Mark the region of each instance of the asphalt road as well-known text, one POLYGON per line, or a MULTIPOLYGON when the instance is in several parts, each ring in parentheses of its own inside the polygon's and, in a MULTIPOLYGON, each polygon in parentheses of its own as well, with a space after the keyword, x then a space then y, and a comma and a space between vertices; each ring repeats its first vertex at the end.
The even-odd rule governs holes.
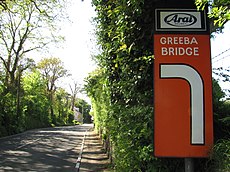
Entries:
POLYGON ((7 171, 18 172, 56 172, 60 171, 67 172, 75 171, 75 167, 76 163, 80 150, 82 141, 85 133, 88 129, 92 128, 92 125, 82 125, 78 126, 59 127, 53 128, 39 129, 28 131, 24 133, 0 139, 0 172, 9 172, 7 171))

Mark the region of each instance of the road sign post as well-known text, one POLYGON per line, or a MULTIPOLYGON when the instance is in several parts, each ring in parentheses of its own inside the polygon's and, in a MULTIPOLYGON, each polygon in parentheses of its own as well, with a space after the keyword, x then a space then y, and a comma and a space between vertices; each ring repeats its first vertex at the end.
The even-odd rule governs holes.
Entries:
MULTIPOLYGON (((207 20, 205 11, 197 11, 196 9, 184 8, 177 9, 173 8, 159 8, 155 10, 156 21, 155 19, 154 50, 154 103, 155 107, 154 118, 154 134, 155 156, 160 157, 182 157, 186 158, 201 157, 208 157, 211 148, 213 144, 212 89, 211 69, 210 48, 210 39, 207 20)), ((191 163, 185 159, 185 161, 191 168, 191 163)))
POLYGON ((194 162, 192 158, 185 158, 185 172, 194 172, 194 162))

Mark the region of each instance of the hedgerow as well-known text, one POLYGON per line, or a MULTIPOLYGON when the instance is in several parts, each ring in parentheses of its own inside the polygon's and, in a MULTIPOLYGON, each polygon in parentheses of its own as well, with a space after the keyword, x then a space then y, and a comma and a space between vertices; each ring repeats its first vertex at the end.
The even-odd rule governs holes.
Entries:
MULTIPOLYGON (((112 147, 112 157, 114 166, 117 171, 127 172, 134 171, 163 171, 167 172, 178 171, 184 171, 184 164, 183 159, 173 158, 155 158, 153 155, 154 148, 153 143, 153 111, 154 107, 153 96, 153 39, 154 1, 140 0, 131 0, 127 1, 121 0, 93 0, 93 4, 95 8, 97 15, 95 22, 97 26, 96 33, 98 42, 102 52, 94 57, 98 64, 99 68, 90 74, 86 79, 86 83, 85 88, 88 94, 91 99, 94 112, 94 118, 96 129, 101 133, 104 140, 110 140, 112 147)), ((202 161, 198 159, 197 169, 205 171, 209 160, 202 161)))

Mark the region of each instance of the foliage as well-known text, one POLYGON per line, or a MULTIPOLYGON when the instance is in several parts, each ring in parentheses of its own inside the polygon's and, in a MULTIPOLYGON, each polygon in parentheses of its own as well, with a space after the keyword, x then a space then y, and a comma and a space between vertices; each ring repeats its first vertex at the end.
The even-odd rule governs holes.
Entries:
POLYGON ((213 171, 229 171, 230 169, 230 140, 229 138, 225 140, 219 140, 215 145, 213 149, 213 156, 211 156, 211 158, 214 162, 214 167, 213 171))
POLYGON ((197 8, 202 10, 204 9, 206 5, 208 5, 210 9, 209 15, 208 15, 211 20, 213 21, 214 25, 214 29, 211 29, 217 31, 221 30, 221 29, 226 22, 230 20, 230 1, 228 0, 216 0, 212 1, 206 0, 196 0, 195 2, 197 6, 197 8))
POLYGON ((47 95, 48 93, 48 98, 50 102, 50 108, 51 118, 53 123, 56 124, 54 110, 54 96, 57 88, 56 84, 59 79, 64 77, 68 75, 67 72, 68 71, 64 68, 63 64, 59 58, 55 58, 54 57, 50 58, 45 58, 41 60, 38 64, 38 67, 41 73, 46 85, 47 95))
POLYGON ((52 57, 50 58, 45 58, 41 60, 38 64, 38 68, 41 72, 43 78, 44 78, 46 85, 47 91, 51 93, 56 91, 56 83, 59 79, 68 75, 67 70, 64 68, 63 63, 59 58, 52 57))
POLYGON ((214 129, 215 133, 214 137, 217 142, 220 139, 226 139, 230 137, 230 105, 228 101, 224 101, 223 99, 225 95, 223 91, 221 89, 217 81, 213 79, 213 101, 214 119, 214 129))
POLYGON ((73 116, 74 112, 72 111, 71 106, 70 100, 71 98, 69 94, 62 88, 58 88, 58 90, 56 92, 54 102, 55 107, 54 110, 56 115, 57 121, 58 124, 60 125, 64 124, 65 125, 72 123, 73 116))
POLYGON ((76 105, 74 106, 79 108, 79 112, 83 115, 83 123, 92 123, 90 112, 91 108, 91 105, 88 103, 83 99, 78 98, 75 104, 76 105))
POLYGON ((26 58, 26 53, 40 49, 45 50, 45 46, 51 43, 56 43, 62 39, 58 34, 58 29, 56 26, 57 22, 65 18, 63 5, 64 5, 65 0, 60 1, 54 0, 45 1, 41 0, 20 0, 8 1, 0 1, 0 20, 1 24, 0 31, 0 109, 0 136, 8 135, 20 132, 32 128, 50 126, 51 124, 50 111, 56 111, 56 106, 54 109, 50 108, 55 102, 51 100, 47 92, 45 80, 41 77, 41 73, 35 70, 35 61, 31 58, 26 58))
MULTIPOLYGON (((153 157, 153 100, 153 25, 154 17, 153 13, 155 2, 146 0, 124 1, 118 0, 108 1, 92 0, 97 13, 95 20, 97 27, 96 31, 98 43, 101 48, 101 53, 93 58, 98 62, 99 68, 90 74, 86 79, 85 89, 90 97, 92 102, 93 110, 93 115, 96 129, 100 132, 105 140, 110 139, 113 145, 113 160, 116 171, 176 171, 184 171, 184 167, 183 160, 175 158, 169 158, 163 159, 153 157)), ((226 122, 226 127, 230 125, 227 117, 228 113, 220 113, 220 105, 224 104, 221 100, 223 94, 216 82, 214 80, 214 93, 215 99, 214 103, 216 118, 215 127, 224 121, 226 122)), ((202 171, 208 169, 206 164, 208 164, 207 160, 197 159, 197 164, 196 168, 202 171)), ((228 132, 226 131, 219 137, 223 138, 228 137, 228 132)), ((223 105, 222 110, 226 112, 230 105, 223 105)), ((215 129, 215 134, 222 131, 227 128, 215 129)))
POLYGON ((61 14, 57 15, 52 9, 58 5, 52 2, 37 1, 19 0, 16 1, 7 1, 8 9, 2 11, 0 17, 1 24, 0 31, 0 57, 1 65, 4 69, 5 81, 6 86, 10 89, 16 85, 18 75, 21 71, 21 73, 31 66, 34 60, 25 58, 25 54, 32 51, 43 48, 51 42, 56 42, 58 37, 55 33, 55 22, 61 14))
MULTIPOLYGON (((212 76, 216 78, 218 82, 226 83, 230 82, 230 66, 224 68, 223 67, 213 68, 213 72, 214 76, 212 76)), ((225 95, 223 98, 224 99, 229 99, 230 97, 230 89, 228 88, 227 88, 223 90, 225 95)))
POLYGON ((213 108, 215 112, 218 112, 221 107, 222 107, 223 101, 220 100, 223 99, 225 95, 220 86, 221 85, 219 85, 217 80, 213 79, 213 102, 214 106, 213 108))
POLYGON ((97 70, 88 77, 86 89, 89 95, 92 99, 94 114, 94 120, 97 129, 102 132, 104 138, 111 138, 114 145, 114 158, 116 170, 121 171, 144 171, 154 159, 151 155, 153 151, 151 136, 152 132, 153 95, 152 94, 152 66, 153 62, 152 43, 152 29, 150 25, 153 20, 152 16, 143 15, 152 10, 152 6, 153 2, 143 3, 143 1, 97 1, 93 1, 96 8, 97 14, 96 20, 98 25, 97 30, 98 42, 102 49, 102 53, 95 57, 101 68, 97 70))
POLYGON ((48 114, 49 105, 50 103, 46 95, 46 91, 45 82, 42 78, 41 73, 40 75, 39 71, 35 70, 35 71, 31 73, 27 73, 23 78, 23 88, 24 92, 23 101, 23 115, 25 116, 25 120, 24 124, 26 129, 28 129, 42 127, 49 125, 50 121, 48 114))
POLYGON ((90 97, 91 97, 92 104, 94 112, 93 115, 92 113, 95 122, 95 126, 97 130, 99 130, 106 127, 104 120, 106 120, 106 117, 108 113, 107 111, 110 105, 109 94, 107 91, 105 83, 106 82, 104 77, 105 77, 104 73, 102 70, 98 69, 90 74, 86 80, 87 85, 85 85, 85 89, 90 97))
MULTIPOLYGON (((17 116, 17 105, 17 94, 7 93, 0 101, 1 114, 0 119, 0 130, 1 128, 0 136, 3 136, 12 134, 35 128, 52 126, 59 125, 74 125, 73 117, 74 113, 71 109, 71 95, 61 88, 55 87, 56 89, 53 93, 53 98, 51 101, 49 92, 47 90, 47 80, 43 76, 40 70, 34 68, 30 71, 27 71, 22 77, 21 81, 20 90, 21 95, 20 98, 20 116, 17 116), (53 111, 53 117, 51 114, 51 107, 53 111), (4 106, 1 105, 4 104, 4 106)), ((2 94, 4 90, 3 85, 0 85, 0 94, 2 94)))

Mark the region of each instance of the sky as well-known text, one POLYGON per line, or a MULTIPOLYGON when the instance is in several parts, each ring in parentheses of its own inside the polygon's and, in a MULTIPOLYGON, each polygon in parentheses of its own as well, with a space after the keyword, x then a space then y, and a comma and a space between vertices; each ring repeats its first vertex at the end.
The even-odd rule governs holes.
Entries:
MULTIPOLYGON (((70 4, 67 4, 67 14, 70 20, 60 23, 61 30, 60 30, 59 34, 65 37, 65 41, 58 47, 53 46, 49 47, 49 51, 41 54, 38 51, 37 55, 37 61, 41 60, 41 57, 49 58, 50 57, 55 57, 60 58, 64 65, 64 68, 68 70, 68 73, 72 75, 59 80, 58 85, 63 88, 71 94, 70 84, 73 88, 75 82, 76 82, 83 87, 84 83, 84 78, 86 78, 90 72, 96 69, 97 65, 95 63, 92 59, 92 55, 94 55, 98 53, 96 46, 95 38, 94 33, 93 17, 95 17, 95 13, 94 9, 91 4, 91 0, 69 0, 70 4)), ((76 96, 85 100, 90 103, 89 99, 84 93, 80 93, 76 96)))
POLYGON ((227 22, 223 31, 223 33, 214 34, 214 38, 211 38, 211 45, 212 63, 213 67, 226 66, 226 65, 230 66, 229 60, 230 56, 230 50, 227 49, 230 49, 230 22, 228 22, 228 24, 227 22))
POLYGON ((81 0, 74 0, 68 11, 70 19, 73 23, 66 26, 65 25, 63 29, 66 39, 64 47, 56 52, 57 56, 60 56, 66 67, 66 68, 70 70, 74 78, 81 81, 86 77, 88 73, 95 69, 96 65, 92 60, 91 57, 96 52, 94 39, 94 27, 92 23, 92 17, 95 16, 95 13, 90 0, 86 0, 82 2, 81 0))
POLYGON ((79 84, 83 84, 84 78, 88 76, 88 73, 92 72, 96 68, 96 64, 91 58, 93 54, 96 54, 96 46, 94 32, 94 26, 92 23, 93 17, 95 16, 95 12, 91 4, 91 0, 87 0, 83 1, 79 0, 72 0, 72 2, 68 9, 68 13, 71 23, 67 22, 63 24, 61 33, 65 36, 65 41, 62 48, 51 50, 52 55, 60 58, 64 63, 64 67, 73 75, 65 82, 62 84, 69 85, 73 80, 78 82, 79 84))
MULTIPOLYGON (((212 37, 211 40, 211 49, 212 63, 212 67, 213 69, 221 67, 223 67, 223 69, 228 69, 226 68, 230 67, 230 20, 229 22, 225 24, 225 29, 224 27, 223 33, 215 34, 213 39, 212 37)), ((219 83, 222 89, 230 89, 230 82, 224 82, 220 81, 219 83)), ((214 75, 213 73, 213 77, 216 79, 219 79, 214 75)), ((230 75, 230 71, 228 74, 230 75)), ((230 95, 228 95, 229 96, 230 98, 230 95)))

